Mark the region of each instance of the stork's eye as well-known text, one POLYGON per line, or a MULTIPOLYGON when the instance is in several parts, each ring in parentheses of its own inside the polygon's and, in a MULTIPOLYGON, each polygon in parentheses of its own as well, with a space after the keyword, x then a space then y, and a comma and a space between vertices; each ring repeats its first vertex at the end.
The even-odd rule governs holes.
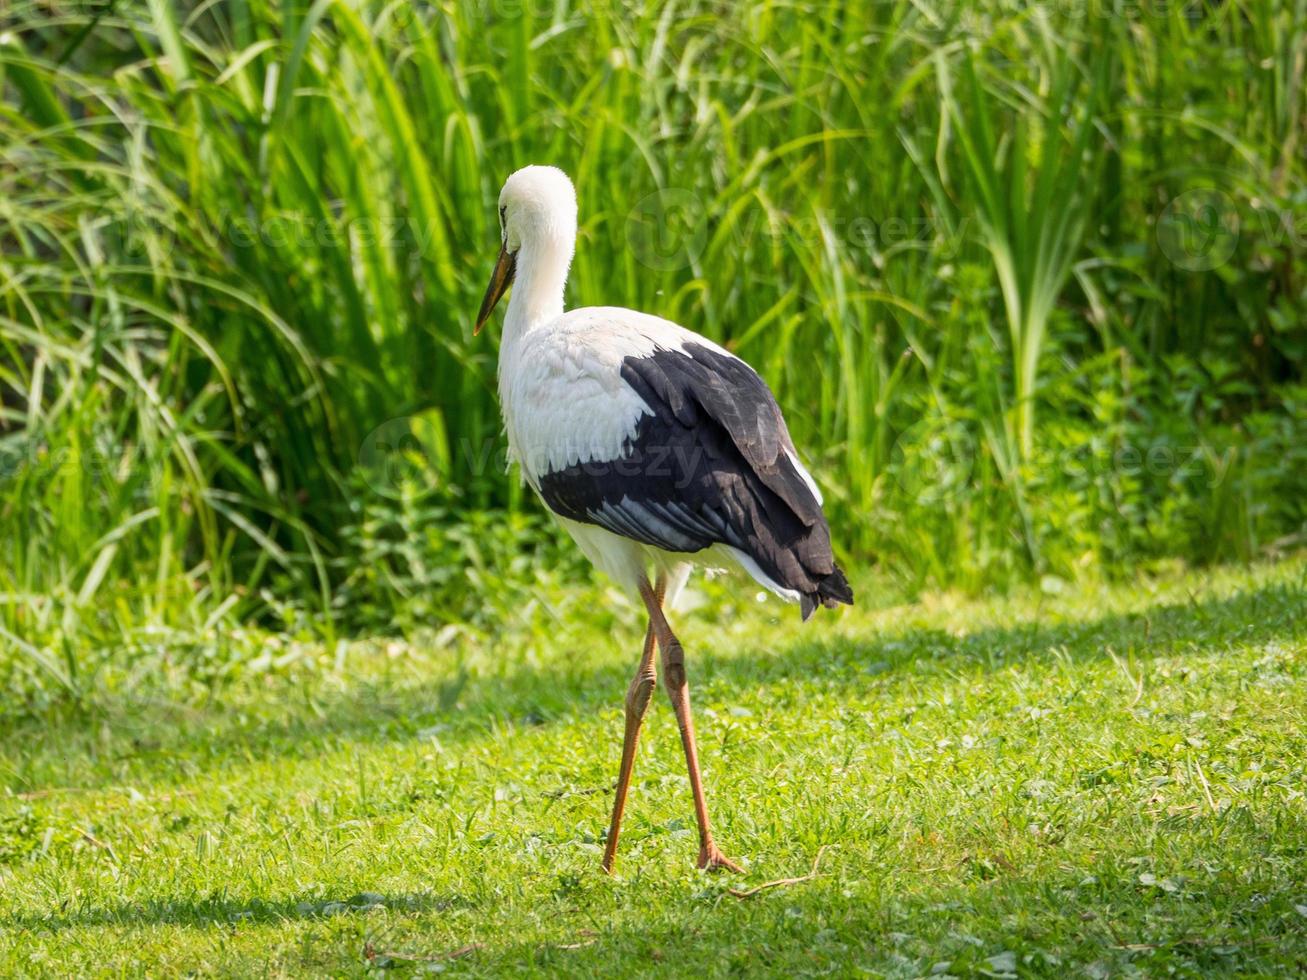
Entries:
POLYGON ((500 206, 499 213, 501 232, 504 228, 506 223, 506 206, 500 206))

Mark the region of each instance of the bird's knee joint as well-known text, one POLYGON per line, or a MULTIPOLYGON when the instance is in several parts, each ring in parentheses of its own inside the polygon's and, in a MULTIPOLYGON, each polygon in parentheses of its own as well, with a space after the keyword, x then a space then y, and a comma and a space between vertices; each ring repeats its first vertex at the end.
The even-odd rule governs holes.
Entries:
POLYGON ((647 673, 640 673, 632 682, 628 690, 626 700, 626 708, 628 712, 642 716, 646 712, 656 686, 656 681, 654 675, 647 673))
POLYGON ((664 655, 664 663, 666 667, 680 666, 683 670, 684 662, 684 651, 682 646, 679 641, 674 638, 669 642, 664 655))
POLYGON ((665 667, 666 684, 670 692, 677 691, 685 687, 687 682, 687 674, 683 663, 671 661, 669 657, 669 662, 665 667))

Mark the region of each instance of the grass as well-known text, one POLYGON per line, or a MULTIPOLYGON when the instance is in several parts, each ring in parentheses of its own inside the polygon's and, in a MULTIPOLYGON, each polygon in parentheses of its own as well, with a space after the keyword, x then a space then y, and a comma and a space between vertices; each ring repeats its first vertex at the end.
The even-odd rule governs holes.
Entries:
POLYGON ((742 880, 697 873, 690 801, 673 720, 661 697, 647 724, 616 878, 597 869, 617 759, 621 699, 640 637, 633 609, 590 591, 557 595, 557 607, 525 606, 496 643, 450 635, 415 644, 375 641, 325 648, 269 638, 264 662, 209 688, 162 681, 147 698, 106 695, 75 710, 56 706, 44 719, 8 719, 0 739, 0 974, 361 975, 388 967, 398 973, 628 975, 824 974, 997 976, 1284 975, 1307 967, 1307 559, 1165 576, 1075 591, 1049 579, 1042 591, 983 601, 936 594, 915 605, 890 605, 866 582, 860 608, 801 627, 792 611, 704 586, 720 605, 681 615, 712 809, 722 847, 748 865, 742 880), (739 899, 727 891, 807 874, 821 854, 817 877, 739 899))
POLYGON ((556 2, 335 0, 11 0, 0 18, 0 822, 0 974, 503 972, 641 973, 1264 974, 1307 969, 1303 658, 1307 523, 1307 299, 1304 242, 1307 0, 1213 0, 1204 4, 750 0, 556 2), (694 870, 688 791, 668 711, 650 719, 617 879, 595 873, 618 751, 618 712, 639 635, 634 609, 579 579, 579 560, 503 465, 492 331, 474 340, 469 326, 495 245, 494 200, 504 175, 529 161, 561 164, 577 181, 582 227, 568 303, 630 305, 679 320, 736 349, 772 384, 824 489, 841 558, 877 600, 809 629, 722 590, 684 626, 720 843, 749 867, 743 887, 820 873, 743 899, 694 870), (1242 570, 1166 571, 1238 560, 1242 570))

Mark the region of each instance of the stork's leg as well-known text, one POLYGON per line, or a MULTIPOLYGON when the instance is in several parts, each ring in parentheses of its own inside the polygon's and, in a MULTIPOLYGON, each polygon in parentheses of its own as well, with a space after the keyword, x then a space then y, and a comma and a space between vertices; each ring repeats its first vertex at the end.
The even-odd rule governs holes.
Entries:
POLYGON ((679 641, 672 632, 661 608, 661 596, 646 584, 641 589, 641 595, 649 612, 651 629, 661 647, 664 679, 677 719, 690 778, 700 839, 698 867, 712 869, 722 868, 741 873, 741 868, 722 854, 713 841, 699 766, 683 649, 679 641))
MULTIPOLYGON (((625 731, 618 780, 607 841, 602 863, 605 872, 611 873, 619 838, 621 822, 628 793, 640 728, 656 686, 657 674, 654 657, 655 647, 655 636, 652 622, 646 632, 642 656, 635 675, 628 689, 625 702, 625 731)), ((664 582, 660 578, 652 593, 656 603, 660 608, 664 591, 664 582)))

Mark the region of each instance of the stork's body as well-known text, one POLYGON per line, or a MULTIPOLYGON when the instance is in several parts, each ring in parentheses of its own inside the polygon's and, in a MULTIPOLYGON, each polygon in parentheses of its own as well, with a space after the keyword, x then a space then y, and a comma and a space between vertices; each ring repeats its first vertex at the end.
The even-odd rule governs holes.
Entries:
POLYGON ((817 606, 853 601, 847 581, 834 562, 819 492, 798 457, 774 397, 751 367, 716 344, 667 320, 623 308, 597 307, 563 312, 563 291, 575 244, 576 204, 571 182, 555 168, 529 167, 510 176, 500 196, 502 250, 478 320, 478 330, 510 283, 514 284, 500 348, 499 389, 510 449, 524 476, 590 560, 620 585, 641 596, 651 616, 643 656, 627 697, 627 730, 604 868, 611 869, 640 724, 655 684, 654 645, 663 650, 665 682, 677 713, 690 772, 701 839, 700 866, 736 867, 717 850, 712 838, 697 763, 683 653, 662 612, 696 564, 737 564, 770 591, 801 604, 805 619, 817 606))

